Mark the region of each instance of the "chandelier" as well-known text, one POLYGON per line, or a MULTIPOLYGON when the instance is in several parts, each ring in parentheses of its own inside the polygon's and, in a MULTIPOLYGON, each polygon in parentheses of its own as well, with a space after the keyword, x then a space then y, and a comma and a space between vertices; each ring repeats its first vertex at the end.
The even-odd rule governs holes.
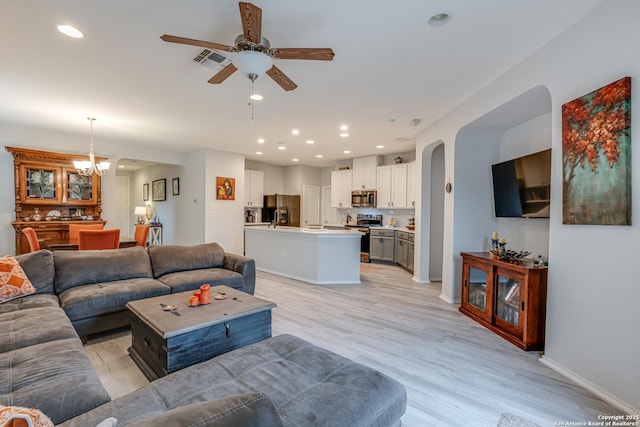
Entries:
POLYGON ((74 161, 74 166, 77 170, 78 174, 85 176, 89 176, 95 173, 97 175, 101 176, 105 174, 108 170, 110 166, 110 162, 103 161, 96 164, 95 159, 93 147, 93 123, 96 119, 92 117, 86 117, 90 122, 90 145, 89 160, 78 161, 74 161))

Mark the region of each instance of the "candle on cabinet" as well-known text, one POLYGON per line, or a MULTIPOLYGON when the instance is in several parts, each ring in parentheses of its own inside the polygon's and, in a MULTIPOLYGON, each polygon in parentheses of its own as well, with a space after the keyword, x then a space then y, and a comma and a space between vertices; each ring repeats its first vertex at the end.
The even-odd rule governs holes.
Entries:
POLYGON ((500 238, 499 241, 499 243, 505 243, 505 238, 500 238))
POLYGON ((492 239, 494 240, 498 239, 498 233, 499 232, 495 231, 492 234, 492 239))

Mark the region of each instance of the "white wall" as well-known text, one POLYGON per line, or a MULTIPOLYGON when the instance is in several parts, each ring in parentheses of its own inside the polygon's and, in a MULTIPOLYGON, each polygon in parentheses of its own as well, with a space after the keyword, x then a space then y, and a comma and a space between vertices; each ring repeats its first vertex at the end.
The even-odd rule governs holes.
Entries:
POLYGON ((183 170, 182 166, 159 164, 153 166, 137 170, 131 174, 132 178, 130 181, 131 218, 137 219, 133 214, 133 209, 137 206, 142 206, 151 205, 157 218, 162 225, 162 240, 163 244, 178 244, 179 238, 178 228, 182 220, 179 210, 179 206, 185 199, 183 195, 174 196, 172 193, 172 179, 177 177, 182 180, 183 170), (152 192, 153 180, 166 179, 166 201, 152 201, 152 192), (149 200, 144 202, 142 191, 144 183, 149 185, 149 200))
POLYGON ((244 247, 243 243, 244 205, 244 171, 245 167, 244 156, 232 153, 212 150, 205 150, 204 154, 206 171, 202 176, 204 187, 204 221, 205 225, 204 242, 218 242, 226 252, 242 254, 244 247), (236 192, 235 200, 216 200, 216 177, 230 177, 235 178, 236 192))
POLYGON ((433 151, 431 156, 430 175, 431 181, 429 195, 430 199, 429 220, 429 281, 442 281, 442 275, 443 248, 444 202, 445 172, 444 149, 444 145, 438 145, 433 151))
MULTIPOLYGON (((562 174, 561 110, 562 104, 624 76, 631 76, 635 85, 640 74, 640 57, 634 54, 640 41, 640 27, 636 24, 640 12, 640 2, 633 0, 610 0, 540 50, 510 70, 423 131, 417 138, 417 153, 439 140, 444 141, 447 176, 455 176, 453 193, 445 196, 445 211, 443 279, 443 298, 452 301, 459 283, 456 277, 458 251, 486 247, 481 235, 475 235, 473 224, 463 225, 471 234, 465 245, 454 247, 458 232, 459 210, 470 208, 462 196, 473 197, 474 179, 454 160, 456 151, 463 148, 455 144, 458 132, 469 123, 537 86, 545 86, 551 95, 552 197, 549 239, 550 264, 548 282, 547 328, 544 361, 629 413, 640 413, 640 341, 638 337, 640 289, 635 266, 637 255, 640 251, 639 224, 626 227, 563 225, 561 220, 562 174)), ((638 116, 634 113, 631 135, 638 135, 638 116)), ((640 150, 632 150, 632 163, 640 163, 640 150)), ((632 90, 632 104, 637 105, 640 101, 639 91, 632 90)), ((634 197, 633 211, 638 212, 640 197, 634 197)), ((634 187, 638 188, 638 174, 633 172, 634 187)))
POLYGON ((255 170, 264 172, 264 195, 275 194, 285 194, 285 188, 284 184, 285 180, 285 168, 282 166, 273 165, 254 161, 246 160, 245 165, 246 169, 255 170))

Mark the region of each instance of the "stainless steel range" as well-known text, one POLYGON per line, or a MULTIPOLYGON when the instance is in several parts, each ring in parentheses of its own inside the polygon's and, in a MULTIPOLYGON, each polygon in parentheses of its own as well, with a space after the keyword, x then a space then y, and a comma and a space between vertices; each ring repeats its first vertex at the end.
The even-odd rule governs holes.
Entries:
POLYGON ((347 225, 348 228, 354 228, 363 233, 364 233, 361 240, 361 262, 370 262, 370 228, 382 226, 382 222, 383 216, 381 215, 362 214, 358 214, 356 218, 356 225, 347 225))

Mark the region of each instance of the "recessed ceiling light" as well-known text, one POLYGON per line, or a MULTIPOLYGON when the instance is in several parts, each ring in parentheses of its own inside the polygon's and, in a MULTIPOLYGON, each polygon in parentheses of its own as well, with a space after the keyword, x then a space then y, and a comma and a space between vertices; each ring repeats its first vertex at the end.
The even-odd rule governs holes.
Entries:
POLYGON ((125 166, 123 165, 118 165, 118 168, 125 168, 125 166))
POLYGON ((300 160, 297 158, 293 158, 292 160, 293 162, 297 162, 300 160))
POLYGON ((250 97, 250 99, 255 100, 263 100, 263 96, 259 94, 252 94, 250 97))
POLYGON ((306 143, 309 144, 314 144, 315 141, 313 140, 306 140, 306 143))
POLYGON ((260 151, 256 151, 257 156, 258 155, 262 155, 264 153, 260 151))
POLYGON ((384 145, 377 145, 376 147, 377 149, 381 149, 384 148, 384 145))
POLYGON ((323 156, 324 155, 319 154, 314 157, 318 158, 322 158, 323 156))
POLYGON ((345 154, 350 154, 351 152, 351 150, 346 150, 342 152, 345 154))
POLYGON ((345 132, 341 132, 343 133, 340 133, 340 137, 346 138, 350 136, 349 133, 345 132))
POLYGON ((297 129, 292 129, 291 134, 294 135, 299 135, 299 130, 297 129))
POLYGON ((429 18, 428 23, 430 26, 435 27, 443 26, 444 25, 450 21, 452 16, 450 12, 441 11, 443 12, 438 12, 434 14, 429 18))
POLYGON ((347 131, 348 129, 348 125, 344 125, 344 124, 340 126, 340 130, 343 131, 347 131))
POLYGON ((263 144, 264 144, 265 140, 262 138, 261 138, 257 140, 258 143, 263 144))
POLYGON ((69 25, 58 25, 57 28, 60 32, 70 37, 75 38, 82 38, 84 34, 74 27, 69 25))
POLYGON ((279 148, 277 149, 282 150, 286 150, 286 146, 281 145, 277 147, 279 148))

